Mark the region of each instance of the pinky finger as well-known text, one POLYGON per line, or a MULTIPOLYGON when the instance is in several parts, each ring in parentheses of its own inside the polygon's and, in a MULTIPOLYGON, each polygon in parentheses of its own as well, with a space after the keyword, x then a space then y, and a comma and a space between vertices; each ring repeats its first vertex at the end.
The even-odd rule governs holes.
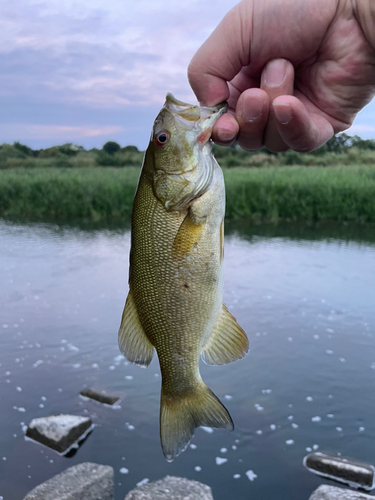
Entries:
POLYGON ((272 105, 276 119, 278 132, 286 144, 292 149, 298 152, 309 152, 319 148, 329 140, 334 134, 334 130, 332 125, 325 117, 320 114, 308 111, 305 106, 300 100, 293 96, 280 96, 274 100, 272 105))

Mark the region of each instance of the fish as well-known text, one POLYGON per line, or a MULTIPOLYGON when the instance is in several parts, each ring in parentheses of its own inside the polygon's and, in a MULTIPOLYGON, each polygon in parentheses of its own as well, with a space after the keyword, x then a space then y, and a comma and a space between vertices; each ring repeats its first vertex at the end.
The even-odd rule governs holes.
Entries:
POLYGON ((223 284, 222 265, 224 250, 225 189, 222 171, 212 153, 211 136, 213 124, 228 109, 225 103, 210 107, 189 104, 178 100, 168 92, 164 105, 155 120, 141 170, 132 210, 129 289, 118 334, 119 349, 130 362, 145 367, 149 365, 156 349, 161 371, 162 379, 160 403, 160 438, 164 457, 171 462, 186 449, 197 427, 202 426, 234 430, 233 421, 226 408, 202 380, 199 369, 199 359, 210 365, 221 365, 243 358, 249 350, 249 342, 245 333, 223 303, 223 284))

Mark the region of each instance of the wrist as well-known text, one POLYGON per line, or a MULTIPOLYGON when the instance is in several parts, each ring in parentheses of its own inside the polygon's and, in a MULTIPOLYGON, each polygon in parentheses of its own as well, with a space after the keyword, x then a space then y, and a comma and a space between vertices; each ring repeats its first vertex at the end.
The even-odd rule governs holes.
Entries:
POLYGON ((354 0, 354 8, 357 19, 360 25, 367 40, 375 51, 375 0, 354 0))

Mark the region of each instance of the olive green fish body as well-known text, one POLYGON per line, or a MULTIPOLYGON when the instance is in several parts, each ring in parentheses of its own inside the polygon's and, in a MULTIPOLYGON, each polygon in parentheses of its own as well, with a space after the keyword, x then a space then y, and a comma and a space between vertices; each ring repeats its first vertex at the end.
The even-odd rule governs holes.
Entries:
POLYGON ((156 348, 162 375, 161 412, 161 438, 164 456, 171 461, 186 448, 196 428, 200 425, 233 429, 232 419, 226 409, 202 381, 199 371, 200 355, 209 364, 227 363, 243 357, 248 349, 248 341, 244 333, 222 303, 223 290, 222 271, 223 247, 223 223, 225 207, 225 193, 222 173, 211 153, 211 146, 207 141, 205 124, 211 127, 213 121, 211 116, 219 111, 210 109, 204 125, 199 126, 202 121, 199 108, 187 105, 167 96, 167 102, 155 122, 153 133, 145 158, 133 206, 130 263, 129 293, 125 307, 119 334, 120 349, 129 360, 145 367, 149 364, 156 348), (198 142, 203 137, 201 146, 198 142))

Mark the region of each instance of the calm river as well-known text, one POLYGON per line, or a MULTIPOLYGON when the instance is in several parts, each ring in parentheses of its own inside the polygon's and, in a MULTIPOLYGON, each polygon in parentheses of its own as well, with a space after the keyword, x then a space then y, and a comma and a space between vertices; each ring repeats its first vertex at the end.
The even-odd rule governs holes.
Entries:
POLYGON ((326 481, 303 469, 303 457, 312 449, 339 453, 375 464, 375 228, 335 226, 308 227, 301 225, 267 226, 227 226, 225 253, 225 302, 249 336, 251 352, 245 359, 231 365, 216 367, 202 365, 202 376, 207 384, 227 406, 235 423, 235 432, 198 429, 190 447, 171 464, 163 459, 158 436, 160 374, 156 357, 147 370, 128 364, 118 352, 117 332, 127 291, 130 236, 127 228, 93 228, 51 224, 23 224, 0 221, 0 500, 20 500, 32 488, 72 465, 87 461, 111 465, 115 470, 116 500, 122 500, 127 492, 143 479, 156 480, 168 474, 199 480, 211 486, 215 500, 262 498, 282 500, 307 500, 314 489, 326 481), (74 456, 68 458, 23 438, 23 426, 33 418, 60 413, 89 415, 97 426, 74 456), (120 408, 114 409, 80 397, 78 393, 85 386, 121 395, 120 408))

